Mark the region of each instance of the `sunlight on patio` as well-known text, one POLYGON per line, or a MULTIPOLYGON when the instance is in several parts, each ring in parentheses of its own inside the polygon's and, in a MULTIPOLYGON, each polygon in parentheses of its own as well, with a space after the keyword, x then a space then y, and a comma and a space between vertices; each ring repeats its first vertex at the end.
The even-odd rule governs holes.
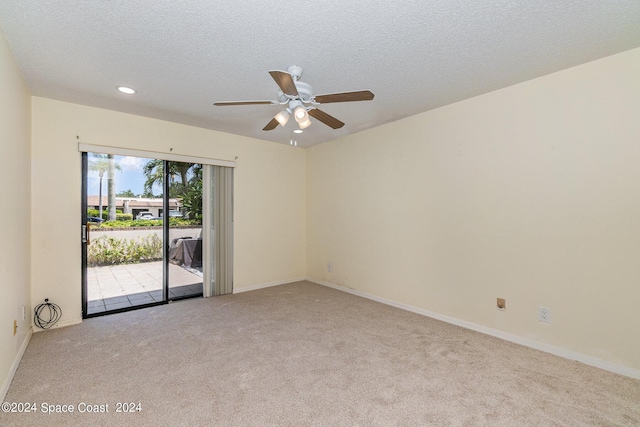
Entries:
MULTIPOLYGON (((88 299, 88 313, 93 314, 105 311, 162 301, 162 261, 154 261, 141 263, 93 267, 87 267, 88 299)), ((170 281, 169 298, 173 299, 196 294, 202 294, 202 273, 197 270, 184 268, 173 264, 169 264, 169 273, 170 281)))

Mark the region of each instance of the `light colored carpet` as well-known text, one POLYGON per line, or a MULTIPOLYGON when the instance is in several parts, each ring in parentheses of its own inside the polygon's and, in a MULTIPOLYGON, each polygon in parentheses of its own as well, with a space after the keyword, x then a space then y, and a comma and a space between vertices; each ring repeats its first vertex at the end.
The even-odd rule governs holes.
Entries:
POLYGON ((302 282, 234 295, 178 302, 168 305, 87 320, 83 324, 34 334, 4 401, 13 402, 35 402, 39 410, 34 414, 0 414, 0 425, 23 426, 41 425, 232 426, 383 426, 453 425, 457 426, 592 425, 640 425, 640 381, 564 359, 315 284, 302 282), (77 405, 81 403, 109 405, 109 414, 42 414, 41 403, 77 405), (134 413, 114 413, 117 402, 140 402, 142 411, 134 413))

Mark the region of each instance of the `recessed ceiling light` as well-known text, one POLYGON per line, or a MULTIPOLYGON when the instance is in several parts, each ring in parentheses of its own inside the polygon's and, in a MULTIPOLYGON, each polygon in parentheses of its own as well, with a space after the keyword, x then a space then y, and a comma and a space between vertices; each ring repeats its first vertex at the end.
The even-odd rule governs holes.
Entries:
POLYGON ((303 132, 303 130, 301 129, 296 129, 292 132, 298 134, 304 133, 303 132))
POLYGON ((119 91, 126 94, 134 94, 137 92, 133 89, 128 87, 122 86, 118 86, 117 89, 119 91))

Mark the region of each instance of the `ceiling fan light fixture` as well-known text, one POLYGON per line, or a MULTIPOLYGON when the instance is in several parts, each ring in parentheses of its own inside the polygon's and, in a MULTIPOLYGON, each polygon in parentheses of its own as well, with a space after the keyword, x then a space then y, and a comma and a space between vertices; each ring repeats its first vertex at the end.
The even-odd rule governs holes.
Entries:
POLYGON ((274 118, 277 120, 280 125, 284 127, 287 123, 289 119, 291 112, 287 109, 280 111, 274 118))
POLYGON ((307 116, 307 119, 298 123, 300 128, 300 130, 305 129, 311 125, 311 122, 307 116))
POLYGON ((305 108, 301 106, 299 106, 295 108, 294 114, 295 120, 299 123, 303 122, 307 120, 308 120, 308 114, 305 108))
POLYGON ((303 130, 301 129, 297 129, 293 130, 293 133, 298 134, 304 133, 303 132, 303 130))

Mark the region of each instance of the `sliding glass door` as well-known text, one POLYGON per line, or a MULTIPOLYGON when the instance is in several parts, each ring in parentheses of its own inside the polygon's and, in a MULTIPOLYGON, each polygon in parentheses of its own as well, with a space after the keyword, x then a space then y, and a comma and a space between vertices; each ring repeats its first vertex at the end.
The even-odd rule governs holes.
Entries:
MULTIPOLYGON (((216 257, 216 224, 215 169, 228 170, 228 174, 232 179, 231 168, 140 157, 91 152, 83 152, 82 239, 83 316, 88 317, 165 303, 172 300, 229 293, 233 290, 229 285, 224 292, 215 291, 217 270, 215 266, 220 254, 216 257)), ((223 227, 227 238, 220 252, 232 251, 232 239, 228 230, 232 229, 231 216, 222 214, 231 225, 223 227)), ((221 201, 218 205, 231 207, 230 193, 227 202, 221 201)))
POLYGON ((180 200, 180 209, 172 208, 168 209, 168 241, 169 245, 168 262, 169 299, 174 300, 203 295, 203 247, 202 224, 203 213, 202 206, 203 195, 202 174, 202 165, 184 162, 166 162, 170 177, 178 177, 178 179, 169 179, 168 187, 169 200, 180 200))
POLYGON ((163 289, 163 222, 161 216, 163 208, 162 195, 153 195, 163 188, 162 170, 158 178, 156 169, 144 169, 153 159, 97 153, 84 153, 83 158, 85 190, 83 204, 83 222, 85 293, 83 313, 88 316, 166 301, 163 289))

